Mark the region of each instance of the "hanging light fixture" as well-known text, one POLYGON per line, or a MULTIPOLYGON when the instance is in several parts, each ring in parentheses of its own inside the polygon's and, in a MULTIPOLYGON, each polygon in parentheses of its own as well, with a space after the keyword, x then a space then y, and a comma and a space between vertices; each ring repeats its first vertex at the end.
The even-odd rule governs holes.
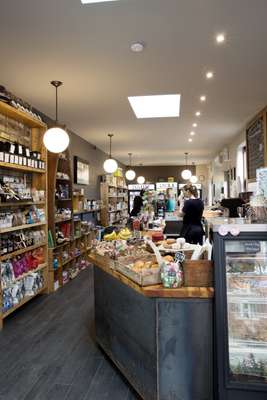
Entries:
POLYGON ((127 180, 131 181, 135 179, 136 175, 135 171, 131 168, 132 166, 132 153, 128 153, 129 157, 129 169, 127 170, 125 175, 127 180))
POLYGON ((110 144, 109 159, 106 159, 103 165, 104 170, 108 173, 113 173, 117 170, 118 166, 118 164, 116 160, 112 158, 111 150, 112 148, 112 137, 115 135, 111 134, 108 134, 108 136, 110 140, 110 144))
POLYGON ((191 178, 192 174, 191 170, 188 169, 188 152, 185 152, 185 160, 186 168, 182 171, 181 175, 184 180, 189 180, 191 178))
MULTIPOLYGON (((198 177, 196 175, 192 175, 190 179, 190 181, 192 184, 196 184, 198 181, 198 177)), ((193 168, 195 165, 194 161, 192 164, 193 168)))
POLYGON ((145 183, 145 177, 141 176, 140 175, 137 179, 137 183, 141 185, 145 183))
POLYGON ((55 87, 56 91, 56 115, 55 126, 47 130, 44 135, 43 140, 44 144, 47 149, 48 150, 53 153, 60 153, 66 150, 69 144, 70 139, 68 134, 64 129, 59 126, 58 121, 58 87, 62 86, 64 84, 60 81, 50 81, 51 85, 55 87))

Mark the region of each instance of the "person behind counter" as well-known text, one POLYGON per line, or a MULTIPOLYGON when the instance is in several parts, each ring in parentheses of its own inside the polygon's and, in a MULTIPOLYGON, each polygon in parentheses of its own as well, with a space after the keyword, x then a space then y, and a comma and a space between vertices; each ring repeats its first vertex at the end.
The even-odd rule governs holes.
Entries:
POLYGON ((143 205, 143 200, 144 190, 141 190, 139 195, 135 196, 134 199, 133 204, 133 208, 131 212, 130 211, 130 216, 133 217, 137 217, 140 212, 143 205))
POLYGON ((202 200, 198 198, 198 193, 196 187, 188 184, 184 186, 183 191, 179 197, 180 203, 180 213, 183 217, 183 225, 181 231, 180 236, 185 238, 187 243, 196 244, 202 244, 203 242, 204 231, 201 222, 204 209, 204 204, 202 200))

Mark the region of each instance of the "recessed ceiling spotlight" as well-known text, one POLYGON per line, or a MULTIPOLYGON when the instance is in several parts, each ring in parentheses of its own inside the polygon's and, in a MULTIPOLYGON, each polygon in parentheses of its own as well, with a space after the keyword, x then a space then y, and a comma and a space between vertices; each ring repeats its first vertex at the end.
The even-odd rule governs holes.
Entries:
POLYGON ((201 112, 199 111, 198 110, 195 114, 195 116, 199 117, 200 115, 201 117, 201 112))
POLYGON ((191 142, 194 140, 191 138, 189 138, 188 141, 191 142))
POLYGON ((193 132, 192 130, 190 133, 191 136, 194 136, 195 134, 194 130, 193 132))
POLYGON ((204 95, 200 96, 200 100, 201 102, 205 102, 206 101, 206 97, 207 96, 204 95))
POLYGON ((198 125, 197 123, 193 123, 192 125, 195 129, 198 125))
POLYGON ((214 77, 214 73, 212 71, 208 71, 206 74, 206 78, 208 79, 212 79, 214 77))
POLYGON ((219 44, 223 43, 224 41, 225 43, 225 35, 222 33, 220 33, 216 35, 216 42, 219 44))
POLYGON ((136 43, 132 43, 130 47, 132 52, 139 53, 143 51, 145 46, 144 45, 142 42, 134 42, 136 43))

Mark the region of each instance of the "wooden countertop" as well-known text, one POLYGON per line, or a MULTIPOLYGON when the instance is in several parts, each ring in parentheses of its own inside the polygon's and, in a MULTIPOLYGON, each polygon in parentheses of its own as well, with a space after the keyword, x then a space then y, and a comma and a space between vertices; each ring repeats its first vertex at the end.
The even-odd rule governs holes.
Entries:
POLYGON ((147 297, 156 298, 154 297, 163 298, 210 298, 214 297, 214 289, 210 287, 184 287, 176 289, 170 289, 164 288, 161 284, 157 285, 142 287, 125 276, 119 272, 109 267, 109 259, 95 254, 89 254, 89 261, 126 285, 130 287, 139 293, 147 297))

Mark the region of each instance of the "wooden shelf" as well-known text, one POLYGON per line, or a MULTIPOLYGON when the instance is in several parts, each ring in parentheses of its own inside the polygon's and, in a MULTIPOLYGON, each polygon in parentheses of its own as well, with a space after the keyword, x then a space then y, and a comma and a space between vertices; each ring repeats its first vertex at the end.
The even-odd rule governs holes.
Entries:
MULTIPOLYGON (((128 191, 127 187, 110 185, 109 183, 103 182, 100 187, 101 197, 104 206, 101 210, 101 223, 103 226, 107 226, 111 224, 115 224, 120 222, 123 218, 118 219, 113 222, 109 220, 111 214, 120 213, 122 216, 122 212, 128 210, 128 200, 127 191, 128 191), (110 193, 110 188, 114 188, 117 189, 117 192, 113 194, 110 193), (115 210, 109 210, 111 204, 116 208, 115 210), (120 205, 124 207, 117 209, 120 205)), ((120 178, 122 184, 124 178, 120 178)))
POLYGON ((28 273, 25 273, 19 276, 12 281, 8 287, 14 285, 14 283, 21 280, 26 277, 32 273, 37 272, 47 267, 47 263, 43 263, 45 264, 41 264, 36 268, 27 272, 28 273))
MULTIPOLYGON (((33 270, 15 279, 13 284, 17 281, 22 279, 26 276, 39 270, 42 270, 44 278, 44 287, 32 296, 25 297, 19 304, 15 305, 4 313, 0 312, 0 330, 3 326, 3 319, 22 306, 37 295, 47 290, 48 265, 47 242, 48 238, 47 221, 25 224, 17 226, 13 226, 8 228, 0 227, 0 235, 18 231, 29 230, 33 230, 38 227, 42 227, 45 236, 43 242, 30 246, 19 249, 11 253, 3 255, 0 260, 7 260, 38 248, 44 247, 44 263, 33 270)), ((9 118, 24 124, 27 129, 27 146, 29 146, 30 150, 39 152, 42 160, 47 164, 47 151, 43 143, 43 136, 47 128, 45 124, 27 113, 19 110, 7 104, 0 101, 0 113, 4 115, 7 119, 9 118)), ((2 175, 7 173, 12 176, 27 174, 30 176, 31 188, 39 191, 43 191, 46 195, 48 194, 47 179, 47 169, 42 169, 4 162, 0 162, 0 169, 2 169, 2 175)), ((0 210, 3 211, 7 210, 12 213, 20 207, 28 207, 41 205, 46 215, 45 220, 47 219, 47 206, 46 197, 41 201, 26 200, 16 201, 12 200, 6 203, 0 203, 0 210)), ((6 131, 5 140, 19 142, 25 145, 26 139, 21 138, 21 133, 17 128, 15 132, 6 131)), ((3 304, 3 291, 0 290, 0 304, 3 304)))
POLYGON ((3 312, 2 317, 3 319, 10 315, 12 313, 19 308, 38 295, 45 291, 48 288, 45 286, 36 293, 32 296, 28 296, 24 298, 21 302, 4 313, 3 312))
POLYGON ((84 251, 81 251, 79 255, 76 255, 70 258, 62 263, 62 266, 64 266, 77 258, 85 254, 86 252, 86 250, 82 250, 84 251))
POLYGON ((55 201, 60 201, 58 202, 65 201, 72 201, 72 199, 71 198, 67 198, 65 199, 55 199, 55 201))
POLYGON ((71 218, 67 218, 63 219, 57 219, 55 220, 55 224, 58 224, 70 221, 73 219, 71 218))
POLYGON ((10 259, 26 252, 32 251, 33 250, 47 245, 46 241, 41 243, 37 244, 20 249, 15 251, 11 253, 10 253, 0 256, 0 261, 4 261, 5 260, 10 259))
POLYGON ((78 211, 78 210, 73 212, 73 215, 77 215, 91 213, 100 212, 100 208, 99 210, 88 210, 78 211))
POLYGON ((19 230, 29 229, 35 227, 42 226, 46 225, 46 222, 38 222, 40 223, 28 224, 22 225, 13 227, 0 229, 0 234, 7 233, 19 230))
POLYGON ((0 112, 13 119, 18 120, 24 123, 28 126, 32 128, 39 128, 46 129, 46 124, 41 121, 32 117, 28 114, 13 107, 5 103, 0 101, 0 112))
POLYGON ((2 162, 0 162, 0 168, 6 168, 15 170, 25 172, 35 173, 44 174, 46 173, 46 170, 38 169, 30 167, 24 166, 19 165, 10 163, 2 162))
POLYGON ((15 207, 26 206, 32 206, 41 205, 45 205, 45 203, 44 201, 36 202, 18 201, 16 202, 4 203, 0 203, 0 207, 3 208, 15 207))

